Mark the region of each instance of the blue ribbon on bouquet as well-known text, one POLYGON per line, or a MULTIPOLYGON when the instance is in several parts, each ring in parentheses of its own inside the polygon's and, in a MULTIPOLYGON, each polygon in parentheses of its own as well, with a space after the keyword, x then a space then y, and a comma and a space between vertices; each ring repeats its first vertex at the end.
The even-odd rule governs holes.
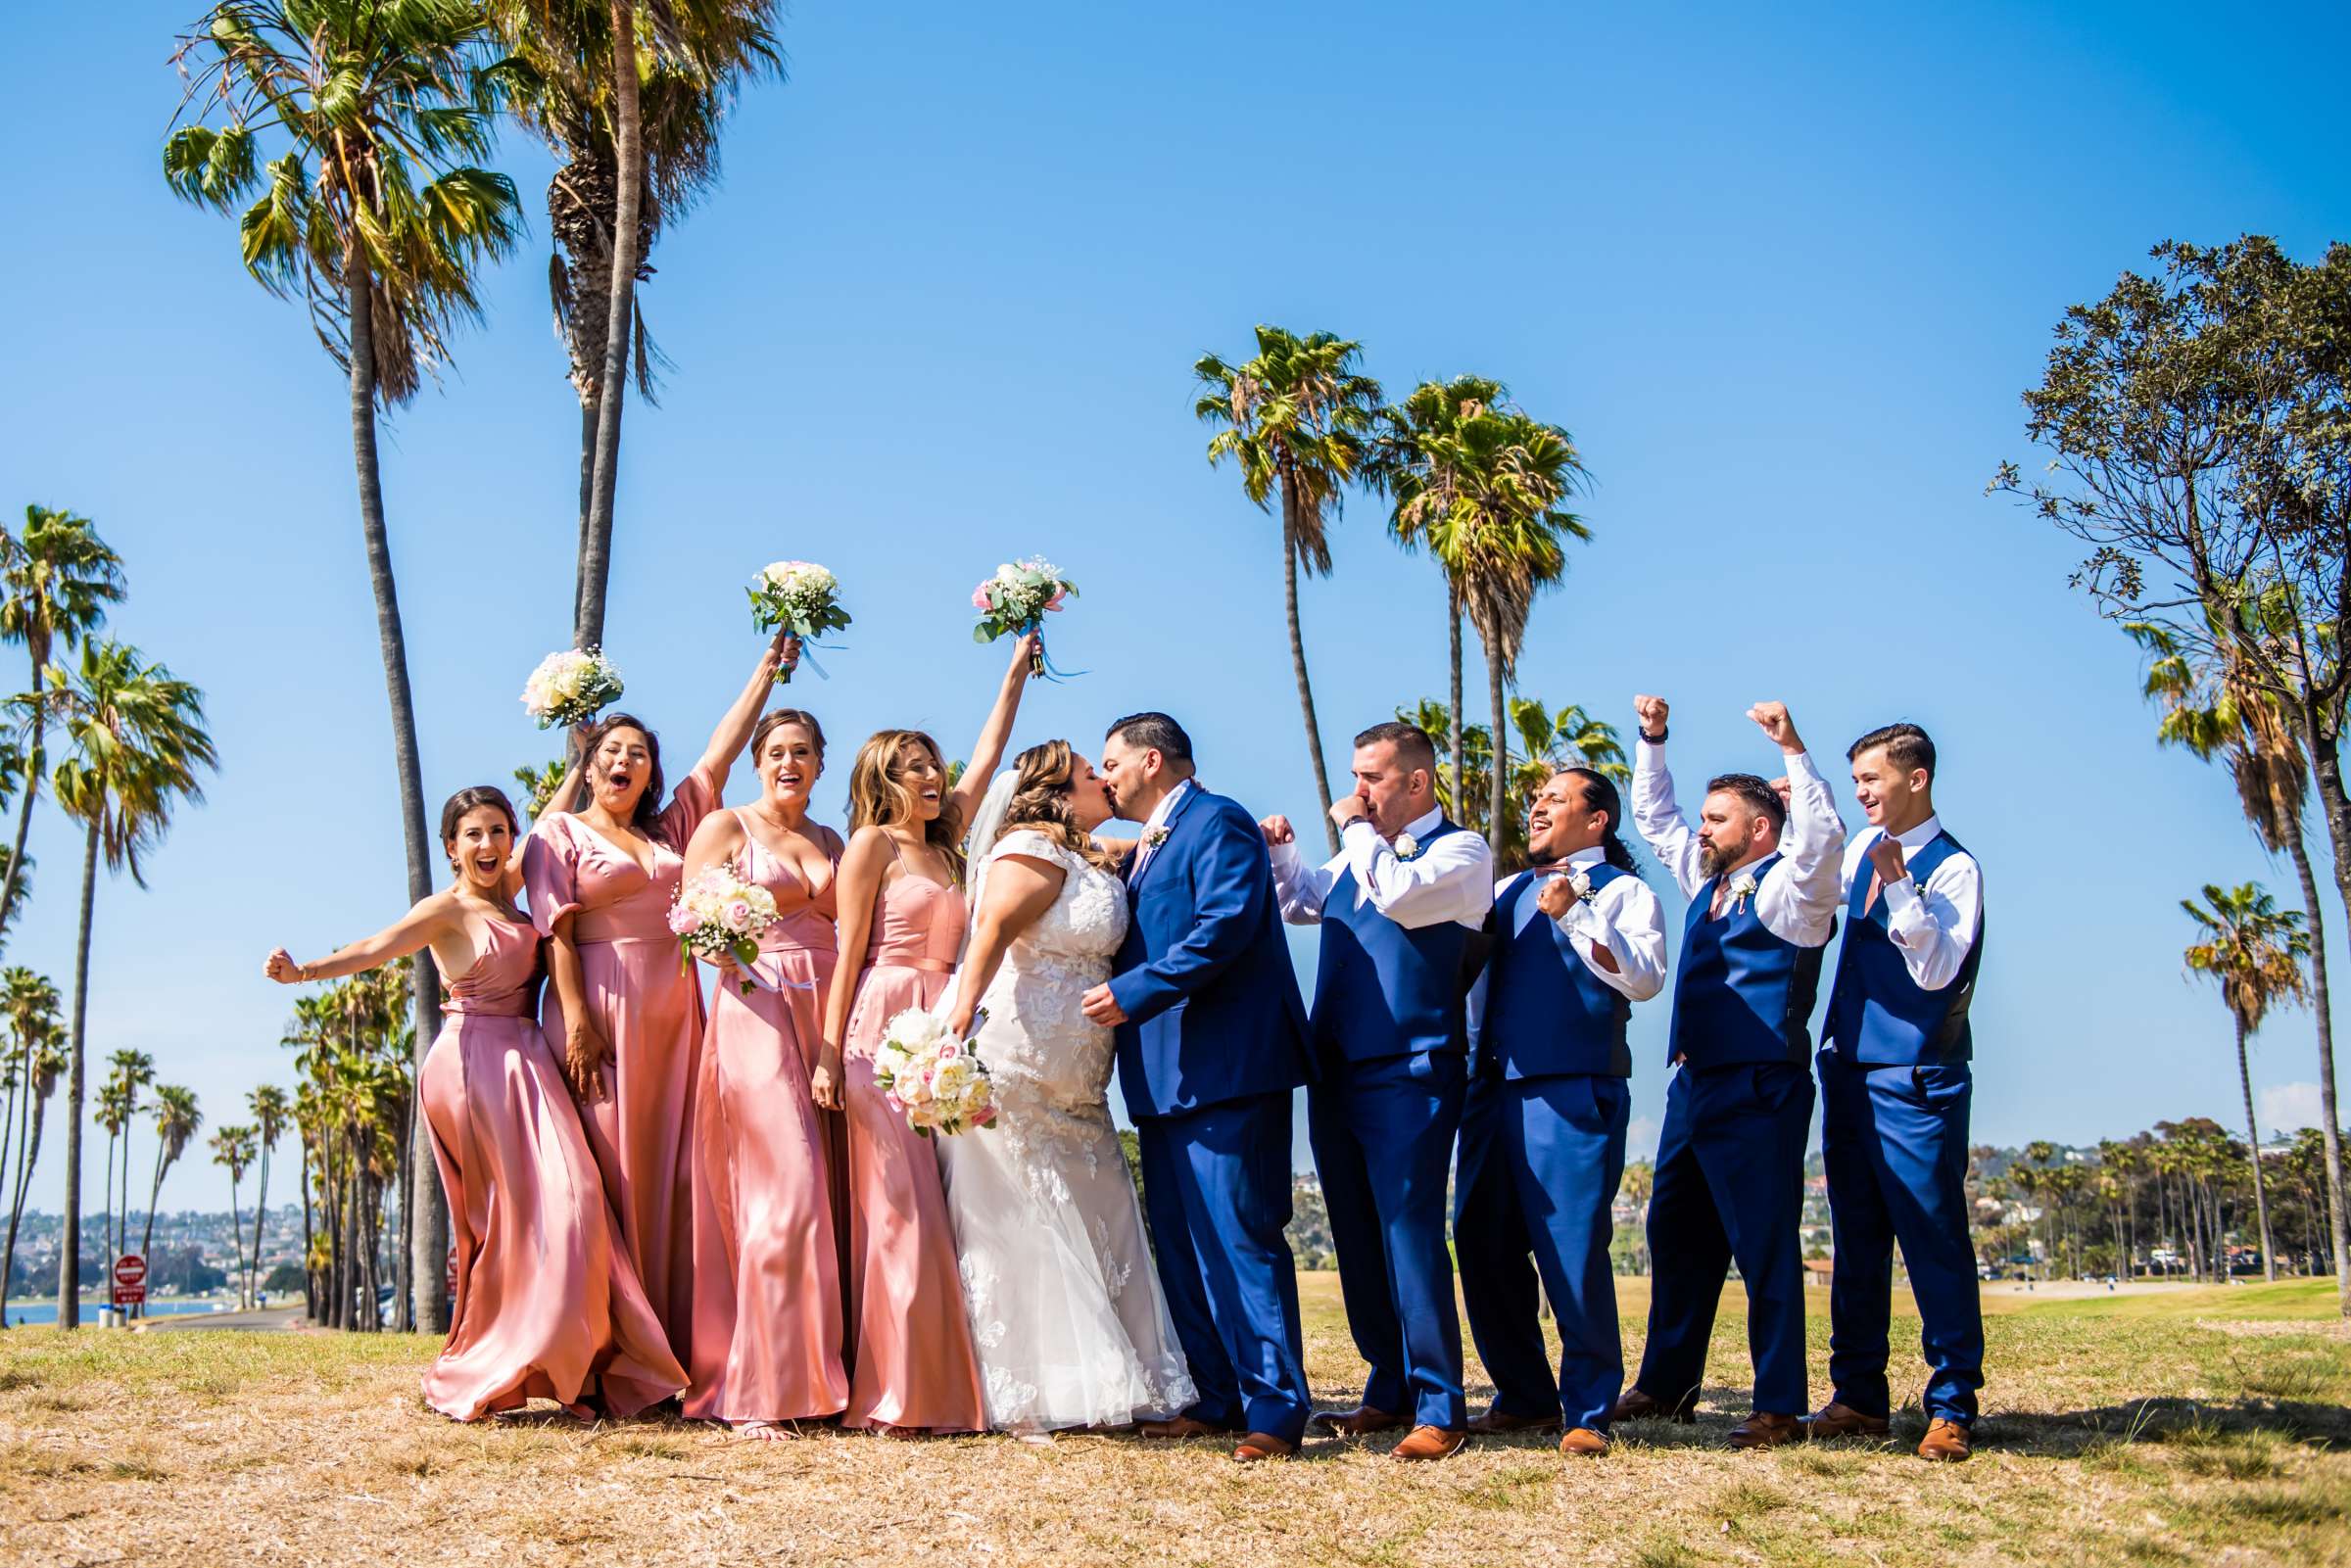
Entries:
POLYGON ((1041 637, 1042 619, 1032 621, 1019 629, 1018 636, 1037 635, 1039 640, 1035 665, 1032 669, 1036 678, 1060 684, 1074 677, 1091 673, 1086 671, 1064 671, 1054 664, 1041 637))
MULTIPOLYGON (((812 650, 821 646, 828 651, 842 651, 844 646, 837 644, 822 644, 809 638, 800 638, 801 649, 800 657, 796 664, 787 669, 796 673, 797 664, 804 664, 820 678, 829 681, 830 675, 813 656, 812 650)), ((788 679, 778 684, 790 684, 788 679)))

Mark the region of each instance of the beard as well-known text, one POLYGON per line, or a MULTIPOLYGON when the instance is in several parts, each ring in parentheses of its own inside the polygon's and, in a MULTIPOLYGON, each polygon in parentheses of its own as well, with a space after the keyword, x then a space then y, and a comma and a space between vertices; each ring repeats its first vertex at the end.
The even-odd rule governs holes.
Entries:
POLYGON ((1701 871, 1709 879, 1724 876, 1744 857, 1749 847, 1745 839, 1735 844, 1719 839, 1702 847, 1701 871))

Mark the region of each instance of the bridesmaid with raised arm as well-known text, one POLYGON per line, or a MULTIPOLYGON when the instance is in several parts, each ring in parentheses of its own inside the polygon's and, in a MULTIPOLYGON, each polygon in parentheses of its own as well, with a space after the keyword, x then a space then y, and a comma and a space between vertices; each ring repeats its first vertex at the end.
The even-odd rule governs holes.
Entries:
POLYGON ((879 732, 861 747, 850 778, 851 835, 837 876, 840 952, 861 960, 836 969, 827 998, 823 1053, 812 1083, 817 1104, 847 1112, 851 1386, 841 1424, 895 1436, 985 1430, 986 1418, 982 1380, 962 1296, 955 1240, 934 1146, 891 1109, 874 1080, 873 1056, 891 1017, 908 1008, 936 1006, 945 990, 966 931, 960 840, 1004 753, 1038 640, 1022 638, 959 784, 949 789, 942 757, 929 735, 903 729, 879 732))
POLYGON ((351 975, 429 946, 448 982, 443 1027, 420 1071, 419 1093, 452 1220, 457 1280, 449 1339, 423 1378, 424 1398, 435 1410, 461 1421, 520 1408, 533 1396, 557 1401, 576 1418, 592 1418, 591 1392, 608 1414, 627 1416, 677 1394, 686 1378, 611 1228, 603 1187, 563 1077, 535 1021, 540 934, 513 904, 515 816, 504 791, 486 784, 458 791, 443 808, 440 832, 456 879, 386 929, 314 962, 298 965, 282 947, 265 962, 268 978, 290 984, 351 975))
POLYGON ((581 758, 588 800, 581 810, 548 810, 525 841, 522 864, 533 920, 550 938, 542 1027, 583 1104, 583 1121, 621 1227, 621 1238, 678 1360, 687 1362, 693 1311, 693 1211, 688 1148, 704 1016, 697 976, 680 964, 678 940, 667 926, 693 832, 713 810, 783 664, 796 658, 797 646, 780 633, 718 726, 701 757, 665 806, 658 738, 643 721, 626 713, 606 714, 588 730, 581 758))
POLYGON ((839 1414, 847 1402, 839 1204, 845 1148, 840 1116, 816 1106, 809 1088, 822 1045, 822 1003, 837 963, 835 880, 843 846, 839 833, 807 821, 810 792, 824 771, 824 734, 812 714, 781 708, 760 719, 749 747, 762 791, 752 805, 712 813, 695 833, 685 860, 689 879, 716 866, 772 893, 780 916, 761 935, 748 992, 733 962, 725 962, 712 999, 696 1097, 694 1146, 696 1294, 687 1417, 727 1421, 744 1436, 771 1439, 796 1436, 791 1423, 839 1414))

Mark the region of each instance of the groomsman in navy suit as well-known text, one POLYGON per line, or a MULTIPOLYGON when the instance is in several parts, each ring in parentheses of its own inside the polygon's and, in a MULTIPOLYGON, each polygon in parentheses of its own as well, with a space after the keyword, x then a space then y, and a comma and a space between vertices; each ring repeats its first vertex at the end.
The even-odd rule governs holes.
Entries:
POLYGON ((1751 1415, 1729 1435, 1734 1449, 1766 1448, 1799 1439, 1807 1404, 1800 1237, 1802 1166, 1813 1100, 1809 1029, 1825 946, 1834 931, 1845 832, 1827 784, 1805 750, 1783 703, 1761 703, 1748 713, 1783 753, 1791 789, 1786 802, 1760 776, 1727 773, 1710 781, 1695 831, 1679 809, 1664 759, 1668 708, 1660 698, 1641 696, 1632 809, 1639 832, 1690 898, 1667 1050, 1673 1065, 1648 1219, 1655 1282, 1648 1339, 1640 1371, 1612 1418, 1692 1420, 1717 1303, 1734 1259, 1745 1282, 1754 1377, 1751 1415))
POLYGON ((1823 1155, 1835 1230, 1831 1356, 1832 1402, 1805 1423, 1812 1436, 1887 1435, 1891 1405, 1888 1376, 1892 1256, 1898 1242, 1922 1320, 1922 1346, 1931 1373, 1922 1401, 1931 1425, 1917 1451, 1928 1460, 1962 1461, 1970 1452, 1984 1352, 1977 1270, 1965 1192, 1972 1079, 1969 1014, 1982 949, 1982 886, 1977 861, 1943 828, 1932 798, 1936 749, 1924 730, 1903 722, 1865 734, 1848 751, 1856 797, 1874 832, 1857 836, 1843 858, 1847 917, 1818 1061, 1823 1101, 1823 1155))
POLYGON ((1271 817, 1263 825, 1284 919, 1323 927, 1311 1020, 1319 1080, 1309 1088, 1309 1130, 1332 1229, 1350 1329, 1370 1371, 1359 1408, 1316 1419, 1343 1435, 1361 1436, 1413 1424, 1392 1453, 1401 1460, 1438 1459, 1456 1452, 1467 1436, 1461 1338, 1446 1228, 1447 1175, 1465 1087, 1464 975, 1470 940, 1481 928, 1493 903, 1492 857, 1484 839, 1446 820, 1435 804, 1435 749, 1425 732, 1393 721, 1359 734, 1352 766, 1356 789, 1331 807, 1342 835, 1342 854, 1323 867, 1305 864, 1287 819, 1271 817))
POLYGON ((1565 1454, 1595 1456, 1607 1452, 1610 1415, 1622 1390, 1623 1364, 1611 1262, 1612 1206, 1624 1168, 1631 1061, 1626 1032, 1632 1004, 1658 994, 1666 974, 1666 940, 1659 902, 1639 878, 1618 832, 1624 810, 1615 784, 1590 769, 1556 772, 1531 802, 1527 838, 1535 865, 1497 887, 1493 952, 1471 1002, 1472 1068, 1461 1132, 1456 1188, 1455 1238, 1469 1327, 1497 1392, 1492 1408, 1469 1423, 1475 1432, 1559 1431, 1565 1454), (1538 1318, 1538 1277, 1558 1321, 1562 1354, 1555 1380, 1538 1318))
POLYGON ((1305 1013, 1278 915, 1262 829, 1242 807, 1197 784, 1189 736, 1165 713, 1141 713, 1116 722, 1104 741, 1101 771, 1119 816, 1143 825, 1141 841, 1126 866, 1130 922, 1111 978, 1081 1000, 1087 1018, 1115 1030, 1118 1073, 1138 1135, 1148 1219, 1162 1287, 1200 1400, 1173 1420, 1145 1424, 1146 1437, 1178 1438, 1236 1433, 1235 1460, 1252 1462, 1293 1453, 1311 1416, 1293 1259, 1283 1231, 1291 1213, 1292 1091, 1312 1074, 1305 1013))

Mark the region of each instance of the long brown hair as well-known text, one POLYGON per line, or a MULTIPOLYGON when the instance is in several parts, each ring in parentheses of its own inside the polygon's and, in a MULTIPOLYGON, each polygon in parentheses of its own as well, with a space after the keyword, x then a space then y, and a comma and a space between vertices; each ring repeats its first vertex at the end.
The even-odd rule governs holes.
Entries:
POLYGON ((682 851, 683 844, 671 844, 662 823, 664 781, 658 736, 648 726, 631 714, 616 711, 600 718, 585 735, 579 756, 581 775, 574 802, 568 809, 576 814, 593 798, 593 786, 588 777, 598 748, 614 731, 633 728, 646 737, 649 766, 646 785, 633 810, 630 825, 648 839, 682 851))
POLYGON ((1073 818, 1071 795, 1076 756, 1068 741, 1056 738, 1026 749, 1015 758, 1015 790, 1007 804, 998 838, 1019 829, 1039 832, 1098 868, 1108 867, 1112 859, 1073 818))
POLYGON ((917 820, 915 791, 906 784, 904 750, 909 743, 924 747, 940 770, 941 806, 938 815, 924 826, 924 840, 942 854, 955 880, 960 884, 965 875, 961 814, 946 784, 944 756, 929 734, 905 728, 877 732, 860 747, 849 778, 850 832, 869 825, 888 829, 917 820))

